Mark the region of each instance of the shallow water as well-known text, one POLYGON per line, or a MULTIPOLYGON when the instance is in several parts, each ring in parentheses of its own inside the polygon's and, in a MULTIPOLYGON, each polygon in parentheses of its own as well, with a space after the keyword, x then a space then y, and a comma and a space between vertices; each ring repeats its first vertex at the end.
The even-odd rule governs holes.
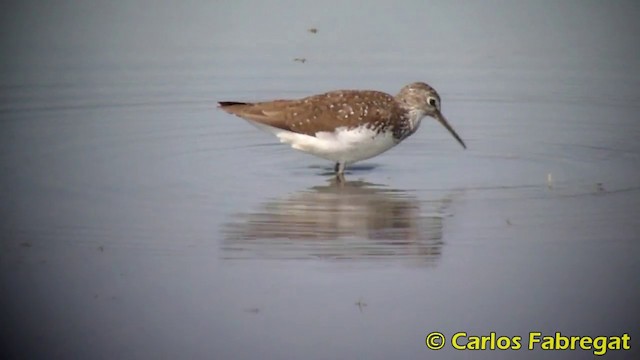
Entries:
POLYGON ((5 6, 1 44, 0 79, 0 284, 7 351, 12 358, 214 358, 226 359, 447 358, 591 358, 591 351, 457 351, 448 346, 436 353, 424 345, 429 331, 527 337, 528 333, 604 336, 632 334, 630 351, 609 351, 606 358, 632 358, 638 354, 640 243, 637 215, 640 205, 640 79, 639 6, 632 2, 486 3, 416 2, 399 7, 387 2, 342 3, 290 2, 216 4, 120 1, 100 5, 58 1, 44 7, 31 2, 5 6), (241 120, 216 109, 216 101, 298 97, 339 88, 368 88, 392 92, 412 81, 426 81, 440 91, 445 115, 470 148, 464 151, 437 122, 425 119, 419 131, 392 151, 349 168, 343 185, 331 179, 331 163, 292 150, 241 120))

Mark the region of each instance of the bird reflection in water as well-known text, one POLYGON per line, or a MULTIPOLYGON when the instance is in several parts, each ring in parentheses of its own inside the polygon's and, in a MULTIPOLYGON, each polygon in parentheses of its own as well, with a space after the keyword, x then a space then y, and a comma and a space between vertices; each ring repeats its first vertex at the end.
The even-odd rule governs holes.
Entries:
POLYGON ((451 197, 419 201, 411 192, 391 189, 384 186, 360 181, 340 181, 333 179, 326 185, 313 187, 284 198, 265 202, 254 212, 237 214, 224 226, 223 257, 227 259, 325 259, 351 261, 402 261, 417 265, 435 265, 441 255, 443 243, 442 239, 443 223, 451 197))

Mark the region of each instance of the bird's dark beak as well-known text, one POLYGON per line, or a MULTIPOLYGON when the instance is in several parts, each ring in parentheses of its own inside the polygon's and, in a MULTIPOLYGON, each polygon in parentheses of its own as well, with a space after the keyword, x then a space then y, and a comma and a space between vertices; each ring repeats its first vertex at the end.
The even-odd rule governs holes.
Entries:
POLYGON ((436 120, 442 124, 454 137, 462 146, 462 147, 466 149, 466 146, 462 139, 459 136, 451 126, 446 119, 440 112, 441 111, 437 111, 434 116, 436 120))

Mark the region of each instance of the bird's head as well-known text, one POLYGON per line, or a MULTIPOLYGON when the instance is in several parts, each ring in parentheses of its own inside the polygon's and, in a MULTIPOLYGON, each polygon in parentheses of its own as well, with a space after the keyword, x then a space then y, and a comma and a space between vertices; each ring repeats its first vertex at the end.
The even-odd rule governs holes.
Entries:
POLYGON ((436 90, 427 84, 422 82, 417 82, 404 86, 396 96, 396 100, 408 111, 416 117, 416 121, 419 121, 422 117, 427 116, 434 118, 444 126, 466 150, 466 146, 463 141, 451 126, 441 112, 441 102, 440 97, 436 90))

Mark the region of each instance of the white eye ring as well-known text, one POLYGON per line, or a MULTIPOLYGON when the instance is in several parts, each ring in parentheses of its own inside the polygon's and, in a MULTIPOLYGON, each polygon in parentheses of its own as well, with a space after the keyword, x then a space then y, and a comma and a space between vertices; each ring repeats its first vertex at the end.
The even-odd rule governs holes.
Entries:
POLYGON ((437 110, 439 107, 438 100, 436 98, 432 97, 428 97, 427 99, 427 103, 431 106, 435 107, 437 110))

